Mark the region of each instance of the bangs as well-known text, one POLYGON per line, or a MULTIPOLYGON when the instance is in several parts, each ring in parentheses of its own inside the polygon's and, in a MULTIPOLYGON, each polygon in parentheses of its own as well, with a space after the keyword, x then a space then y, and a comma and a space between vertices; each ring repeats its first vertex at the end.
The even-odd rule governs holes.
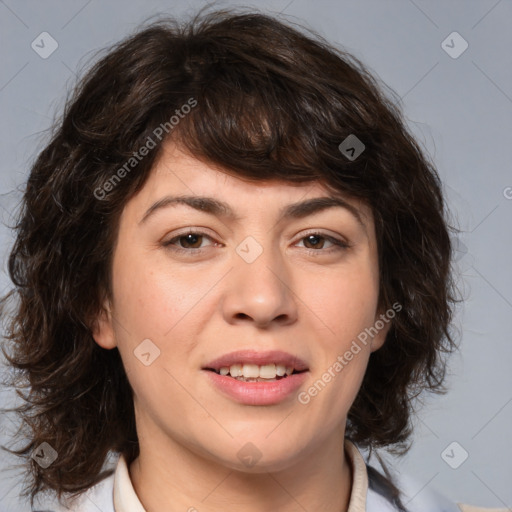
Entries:
POLYGON ((288 108, 286 95, 281 88, 271 87, 268 83, 258 88, 255 83, 246 83, 238 86, 219 80, 213 87, 206 89, 198 99, 198 106, 178 129, 174 134, 176 141, 196 157, 217 164, 245 177, 260 179, 282 179, 300 182, 322 178, 319 160, 312 149, 316 144, 317 134, 311 132, 296 119, 294 112, 288 108))
POLYGON ((197 106, 183 119, 169 137, 196 158, 218 165, 226 170, 250 179, 263 180, 275 179, 296 182, 331 179, 335 176, 343 182, 348 183, 355 178, 361 180, 361 173, 356 170, 363 162, 350 162, 342 157, 338 149, 340 143, 351 131, 347 122, 342 122, 342 112, 333 112, 334 98, 329 98, 329 92, 307 78, 298 79, 296 71, 291 77, 283 66, 263 66, 260 59, 258 67, 249 65, 246 55, 242 61, 225 59, 191 69, 191 81, 187 87, 197 102, 197 106))

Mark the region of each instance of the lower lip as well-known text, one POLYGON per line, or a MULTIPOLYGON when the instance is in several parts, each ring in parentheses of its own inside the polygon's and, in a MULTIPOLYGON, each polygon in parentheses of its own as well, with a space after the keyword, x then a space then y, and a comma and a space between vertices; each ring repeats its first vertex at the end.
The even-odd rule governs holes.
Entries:
POLYGON ((209 370, 203 370, 216 388, 233 400, 242 404, 249 405, 272 405, 281 402, 295 392, 303 384, 307 377, 307 371, 300 373, 290 375, 287 377, 279 380, 267 382, 244 382, 231 377, 221 375, 209 370))

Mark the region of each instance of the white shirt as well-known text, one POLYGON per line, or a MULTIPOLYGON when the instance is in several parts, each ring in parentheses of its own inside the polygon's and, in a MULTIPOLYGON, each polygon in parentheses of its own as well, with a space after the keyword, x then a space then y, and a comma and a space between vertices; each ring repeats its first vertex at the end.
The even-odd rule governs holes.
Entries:
MULTIPOLYGON (((416 497, 417 489, 421 489, 421 484, 413 479, 407 477, 394 475, 394 482, 401 492, 401 502, 404 508, 390 501, 389 492, 385 485, 379 484, 380 479, 373 476, 374 472, 366 463, 356 445, 345 438, 345 450, 352 469, 353 482, 350 498, 348 512, 507 512, 506 508, 484 508, 452 502, 442 495, 430 489, 425 489, 416 497)), ((125 458, 121 455, 118 459, 114 473, 91 488, 78 498, 70 508, 52 505, 48 508, 40 507, 32 512, 100 512, 146 512, 133 488, 125 458)))

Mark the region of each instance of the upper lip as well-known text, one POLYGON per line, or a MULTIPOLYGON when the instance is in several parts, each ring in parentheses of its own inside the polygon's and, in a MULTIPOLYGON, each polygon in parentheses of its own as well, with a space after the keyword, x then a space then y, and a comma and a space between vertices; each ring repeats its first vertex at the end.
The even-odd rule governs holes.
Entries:
POLYGON ((205 365, 203 369, 212 369, 218 371, 223 367, 229 367, 235 364, 253 364, 261 366, 271 364, 279 364, 288 367, 292 367, 297 371, 309 370, 307 364, 297 356, 281 351, 276 350, 268 351, 242 350, 233 352, 229 353, 215 359, 205 365))

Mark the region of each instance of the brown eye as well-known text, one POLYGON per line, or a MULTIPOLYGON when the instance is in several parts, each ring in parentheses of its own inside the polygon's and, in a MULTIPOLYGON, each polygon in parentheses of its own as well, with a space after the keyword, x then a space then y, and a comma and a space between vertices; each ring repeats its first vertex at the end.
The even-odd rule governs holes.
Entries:
POLYGON ((201 253, 206 246, 201 246, 205 239, 212 241, 212 238, 203 232, 189 231, 178 235, 167 241, 162 244, 165 247, 171 250, 179 252, 187 252, 193 254, 201 253))
POLYGON ((311 254, 315 253, 320 254, 324 254, 346 249, 350 247, 347 243, 341 240, 336 239, 336 238, 319 233, 310 233, 300 239, 300 241, 304 241, 304 246, 311 254), (326 241, 331 244, 331 247, 325 248, 325 243, 326 241))
POLYGON ((182 235, 174 239, 181 242, 180 246, 183 248, 191 248, 195 249, 200 248, 203 236, 201 234, 189 233, 191 234, 182 235))
POLYGON ((309 235, 305 237, 302 239, 307 241, 306 247, 311 248, 323 248, 326 239, 327 238, 319 235, 309 235), (312 247, 308 247, 308 245, 307 244, 312 244, 312 247), (318 241, 321 240, 323 239, 324 243, 320 242, 318 241))

